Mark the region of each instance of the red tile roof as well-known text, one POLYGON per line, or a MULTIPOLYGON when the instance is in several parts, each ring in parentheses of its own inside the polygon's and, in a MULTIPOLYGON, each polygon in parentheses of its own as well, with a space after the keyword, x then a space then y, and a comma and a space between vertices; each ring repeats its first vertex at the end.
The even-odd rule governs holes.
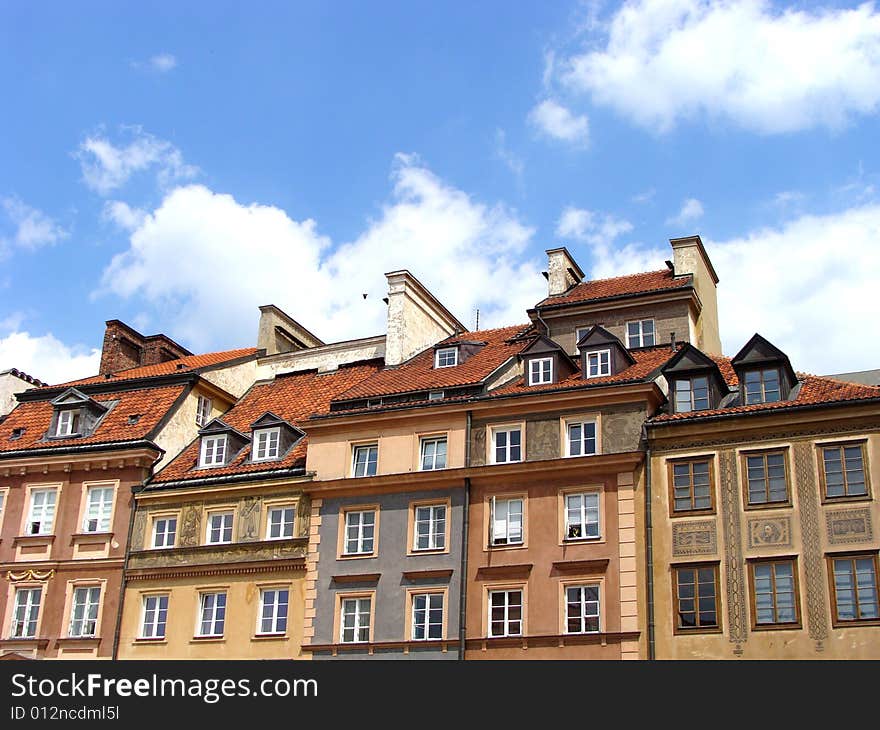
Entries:
POLYGON ((118 401, 101 421, 93 434, 87 437, 43 440, 51 422, 53 407, 50 401, 31 401, 20 403, 0 425, 0 457, 6 452, 28 449, 38 450, 49 448, 141 440, 147 437, 184 391, 184 384, 164 387, 105 393, 92 396, 95 401, 107 405, 113 401, 118 401), (10 440, 14 429, 26 429, 19 438, 10 440), (140 416, 136 424, 129 424, 129 416, 140 416))
POLYGON ((692 274, 673 276, 673 272, 667 268, 663 270, 581 282, 568 291, 560 295, 548 297, 538 303, 537 307, 583 302, 658 291, 682 289, 692 285, 692 274))
POLYGON ((137 367, 113 373, 109 378, 104 375, 98 375, 61 384, 51 387, 77 386, 93 383, 100 383, 181 373, 196 372, 202 369, 253 356, 258 352, 258 348, 245 348, 233 350, 194 355, 168 361, 154 365, 137 367))
POLYGON ((516 325, 502 328, 463 333, 443 340, 440 345, 453 345, 460 342, 486 342, 485 346, 456 367, 434 368, 434 348, 429 348, 399 366, 382 370, 363 382, 338 396, 337 400, 350 400, 429 390, 478 385, 497 368, 520 352, 532 339, 513 339, 529 330, 530 325, 516 325))
MULTIPOLYGON (((330 401, 340 393, 353 387, 376 373, 378 364, 364 364, 344 367, 328 373, 305 372, 279 376, 272 381, 255 384, 222 418, 223 422, 245 434, 250 434, 250 426, 266 412, 271 412, 295 426, 302 427, 302 423, 311 416, 327 412, 330 401)), ((304 465, 308 438, 304 438, 279 461, 249 462, 250 446, 243 448, 227 466, 212 468, 197 468, 200 439, 195 440, 153 478, 152 483, 160 485, 166 482, 254 472, 283 470, 304 465)))

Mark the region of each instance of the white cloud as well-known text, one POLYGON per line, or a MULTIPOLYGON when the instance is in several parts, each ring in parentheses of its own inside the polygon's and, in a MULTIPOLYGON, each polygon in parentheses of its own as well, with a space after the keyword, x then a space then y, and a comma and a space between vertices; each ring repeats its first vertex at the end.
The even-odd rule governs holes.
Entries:
POLYGON ((105 201, 102 213, 102 218, 107 221, 111 222, 123 230, 132 231, 138 228, 144 222, 147 213, 141 209, 132 207, 123 201, 105 201))
POLYGON ((666 223, 681 226, 686 225, 701 218, 704 213, 703 205, 698 199, 692 198, 688 198, 683 201, 681 208, 677 214, 667 219, 666 223))
POLYGON ((595 245, 610 244, 621 235, 628 233, 633 229, 632 224, 628 221, 609 215, 569 206, 564 209, 557 224, 556 232, 559 237, 570 238, 595 245))
POLYGON ((386 272, 407 267, 467 325, 473 325, 473 310, 479 306, 481 327, 524 322, 524 310, 544 295, 545 282, 539 274, 541 261, 523 260, 533 230, 520 223, 514 211, 502 205, 488 206, 443 182, 414 157, 400 155, 392 172, 393 191, 389 201, 356 240, 334 247, 313 220, 295 221, 277 207, 242 203, 198 185, 176 188, 131 235, 129 250, 115 258, 104 272, 102 290, 127 298, 138 297, 160 312, 170 334, 198 350, 216 346, 238 346, 255 340, 259 304, 275 303, 327 341, 381 333, 385 326, 386 272), (192 261, 192 266, 169 266, 170 261, 192 261))
POLYGON ((584 145, 589 141, 589 121, 585 115, 575 115, 568 109, 552 99, 547 99, 535 106, 529 113, 529 122, 544 134, 552 138, 566 142, 584 145))
POLYGON ((63 239, 68 237, 69 233, 43 212, 26 204, 15 196, 3 198, 0 203, 7 219, 14 228, 13 232, 8 236, 0 238, 0 247, 16 247, 32 251, 41 247, 54 244, 63 239))
POLYGON ((570 91, 588 93, 594 102, 612 108, 636 123, 653 130, 668 131, 681 120, 695 118, 720 118, 746 129, 765 134, 790 132, 822 126, 836 129, 856 116, 876 113, 880 100, 880 14, 870 2, 854 8, 776 9, 767 0, 628 0, 609 18, 604 35, 593 36, 589 50, 554 62, 561 81, 570 91))
MULTIPOLYGON (((877 331, 876 285, 880 278, 880 260, 875 249, 880 236, 880 205, 871 204, 824 216, 804 215, 774 227, 755 230, 740 238, 703 241, 721 280, 718 287, 720 326, 725 353, 733 356, 756 330, 789 354, 795 369, 818 373, 832 373, 874 368, 880 360, 880 339, 866 334, 877 331)), ((595 263, 591 276, 604 277, 662 268, 659 263, 672 256, 668 247, 630 244, 623 248, 591 250, 595 263)))
POLYGON ((495 142, 495 155, 508 169, 513 175, 518 187, 522 191, 524 180, 524 174, 525 166, 523 160, 509 149, 507 145, 506 132, 500 128, 496 129, 495 142))
POLYGON ((68 346, 50 333, 36 337, 25 331, 13 331, 0 338, 0 371, 12 368, 16 368, 47 383, 58 383, 93 375, 97 373, 100 361, 100 351, 80 346, 68 346))
POLYGON ((166 73, 177 67, 178 63, 175 55, 165 52, 154 55, 146 61, 132 61, 131 66, 136 69, 160 73, 166 73))
POLYGON ((101 195, 107 195, 125 185, 134 174, 154 169, 159 187, 166 188, 177 181, 191 179, 199 173, 198 167, 186 164, 179 149, 169 142, 145 132, 139 127, 123 127, 120 135, 125 138, 119 145, 115 144, 101 133, 85 138, 74 155, 80 163, 84 181, 88 187, 101 195))

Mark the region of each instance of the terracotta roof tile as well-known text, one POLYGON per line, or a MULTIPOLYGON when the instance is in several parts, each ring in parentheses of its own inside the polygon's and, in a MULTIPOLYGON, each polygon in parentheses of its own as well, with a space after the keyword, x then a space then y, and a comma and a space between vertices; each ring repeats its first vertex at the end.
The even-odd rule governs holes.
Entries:
POLYGON ((172 386, 106 393, 92 396, 95 401, 104 404, 117 401, 110 411, 105 415, 92 435, 87 437, 43 440, 52 419, 53 405, 48 401, 30 401, 19 404, 0 425, 0 453, 30 449, 36 450, 57 447, 141 440, 147 437, 184 391, 185 385, 172 386), (14 430, 25 429, 19 438, 11 439, 14 430), (136 423, 129 424, 129 416, 139 416, 136 423))
POLYGON ((568 291, 560 295, 548 297, 538 303, 538 307, 582 302, 657 291, 681 289, 692 285, 692 274, 676 276, 667 268, 663 270, 581 282, 568 291))
MULTIPOLYGON (((270 411, 293 425, 299 426, 312 415, 324 413, 328 410, 330 401, 339 394, 376 373, 378 367, 375 363, 342 367, 335 371, 320 374, 313 371, 279 376, 270 382, 256 383, 222 418, 223 422, 245 434, 249 434, 251 425, 266 412, 270 411)), ((253 472, 260 472, 287 469, 304 465, 308 438, 304 438, 278 461, 249 462, 250 447, 246 446, 236 455, 231 463, 223 467, 197 468, 200 440, 196 439, 153 478, 152 483, 159 485, 166 482, 253 472)))
POLYGON ((245 348, 233 350, 193 355, 153 365, 133 368, 113 373, 109 379, 102 374, 60 384, 54 387, 74 386, 156 376, 197 371, 201 369, 256 355, 258 348, 245 348))

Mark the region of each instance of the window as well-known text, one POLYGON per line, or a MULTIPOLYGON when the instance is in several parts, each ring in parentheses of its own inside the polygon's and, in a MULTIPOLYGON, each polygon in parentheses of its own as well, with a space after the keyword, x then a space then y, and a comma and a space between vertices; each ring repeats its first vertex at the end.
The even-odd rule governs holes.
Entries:
POLYGON ((272 507, 268 511, 266 540, 293 538, 294 534, 295 506, 281 506, 279 507, 272 507))
POLYGON ((575 341, 576 346, 586 333, 587 334, 593 326, 588 326, 586 327, 580 327, 576 328, 575 341))
POLYGON ((537 358, 529 360, 529 385, 549 384, 553 382, 553 358, 537 358))
POLYGON ((428 395, 428 400, 433 401, 442 400, 445 396, 445 391, 430 391, 428 395))
POLYGON ((719 593, 717 565, 703 565, 673 567, 676 630, 683 631, 718 630, 720 626, 718 619, 719 612, 717 602, 719 593))
POLYGON ((421 447, 420 470, 433 470, 442 469, 446 468, 447 439, 444 435, 443 437, 425 438, 421 439, 421 447))
POLYGON ((361 597, 357 598, 346 598, 341 601, 341 622, 340 642, 345 643, 361 643, 370 641, 371 627, 371 611, 372 601, 371 597, 361 597))
POLYGON ((575 634, 600 632, 599 613, 600 589, 598 585, 587 585, 585 586, 569 586, 565 588, 566 602, 566 620, 565 633, 575 634))
POLYGON ((144 596, 143 603, 143 618, 140 638, 151 639, 164 639, 166 626, 168 606, 168 595, 144 596))
POLYGON ((217 592, 215 593, 201 593, 200 598, 200 617, 197 636, 212 637, 222 636, 224 632, 226 601, 226 592, 217 592))
POLYGON ((763 561, 750 563, 750 579, 753 605, 752 612, 754 628, 795 626, 799 625, 796 565, 793 560, 785 560, 763 561))
POLYGON ((80 414, 80 410, 63 410, 58 412, 55 436, 63 436, 74 435, 78 433, 80 414))
POLYGON ((781 397, 779 369, 752 370, 744 373, 744 400, 746 405, 751 404, 774 402, 779 401, 781 397))
POLYGON ((523 607, 523 590, 498 590, 489 592, 489 637, 522 636, 523 607))
POLYGON ((270 589, 261 589, 260 600, 260 615, 257 630, 257 634, 286 634, 289 597, 289 589, 273 588, 270 589))
POLYGON ((413 594, 412 599, 412 629, 411 636, 412 640, 439 640, 443 638, 443 609, 444 597, 442 593, 426 593, 424 594, 413 594))
POLYGON ((676 413, 709 409, 709 390, 707 377, 703 376, 689 379, 676 379, 674 397, 676 413))
POLYGON ((878 578, 877 553, 859 555, 830 557, 835 626, 852 624, 862 622, 877 622, 880 618, 880 609, 878 609, 878 578))
POLYGON ((10 638, 35 638, 36 634, 42 593, 42 587, 33 588, 17 588, 15 592, 15 600, 12 621, 10 628, 10 638))
POLYGON ((196 425, 202 427, 211 421, 212 406, 212 399, 199 395, 197 400, 196 425))
POLYGON ((115 488, 111 487, 87 487, 86 513, 83 523, 83 531, 87 533, 105 533, 110 531, 110 526, 115 488))
POLYGON ((53 489, 35 489, 30 492, 30 506, 25 534, 36 535, 52 534, 56 506, 57 490, 53 489))
POLYGON ((493 444, 492 457, 493 463, 499 464, 503 463, 518 462, 522 460, 522 432, 520 427, 506 427, 504 428, 497 428, 492 430, 492 440, 493 444))
POLYGON ((587 421, 583 422, 567 422, 566 427, 567 435, 566 442, 567 456, 593 455, 597 453, 596 423, 593 421, 587 421))
POLYGON ((611 354, 610 350, 605 350, 590 352, 586 354, 586 363, 587 369, 586 376, 590 378, 594 377, 607 376, 611 374, 611 354))
POLYGON ((767 452, 769 453, 746 455, 746 468, 748 488, 748 505, 752 506, 776 503, 784 503, 788 501, 788 491, 785 458, 785 452, 767 452))
POLYGON ((822 462, 822 478, 824 485, 825 497, 829 499, 841 497, 854 497, 867 495, 867 483, 865 467, 865 450, 864 443, 821 446, 822 462))
POLYGON ((206 436, 202 437, 201 446, 201 455, 200 466, 208 466, 222 465, 225 463, 226 449, 226 435, 219 436, 206 436))
POLYGON ((206 543, 211 544, 223 544, 232 542, 233 516, 233 512, 225 512, 221 513, 212 513, 208 515, 206 539, 206 543))
POLYGON ((257 430, 254 435, 253 461, 260 461, 273 459, 277 459, 279 455, 280 428, 276 428, 257 430))
POLYGON ((355 446, 353 450, 353 467, 352 471, 354 477, 373 476, 377 474, 378 444, 355 446))
POLYGON ((627 348, 634 348, 652 346, 655 344, 655 328, 653 319, 627 322, 627 348))
POLYGON ((441 550, 446 548, 446 505, 417 505, 415 509, 414 532, 414 539, 413 550, 417 551, 426 550, 441 550))
POLYGON ((672 492, 672 513, 710 511, 714 509, 712 479, 712 467, 710 458, 697 460, 678 461, 670 463, 670 472, 672 492))
POLYGON ((586 539, 594 539, 600 537, 599 504, 599 493, 566 494, 565 499, 566 516, 565 523, 565 539, 569 540, 586 539))
POLYGON ((154 518, 153 529, 153 548, 157 548, 161 549, 174 547, 176 539, 177 516, 171 517, 154 518))
POLYGON ((349 511, 345 513, 344 555, 370 554, 374 553, 376 513, 373 509, 368 511, 349 511))
POLYGON ((451 348, 441 348, 436 351, 435 360, 435 367, 439 368, 456 366, 458 363, 458 348, 453 347, 451 348))
POLYGON ((73 592, 69 630, 69 636, 83 638, 96 636, 98 614, 100 603, 101 588, 97 586, 90 587, 76 587, 73 592))
POLYGON ((523 519, 523 498, 499 499, 492 497, 491 510, 491 532, 490 541, 492 545, 501 545, 522 544, 524 540, 523 519))

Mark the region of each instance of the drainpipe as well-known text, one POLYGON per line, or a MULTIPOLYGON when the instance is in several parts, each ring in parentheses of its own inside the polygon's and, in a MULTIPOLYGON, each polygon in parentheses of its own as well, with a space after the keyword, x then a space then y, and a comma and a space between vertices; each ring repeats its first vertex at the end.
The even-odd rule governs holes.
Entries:
MULTIPOLYGON (((462 527, 462 539, 460 569, 460 606, 459 629, 459 660, 465 660, 466 640, 466 619, 468 552, 469 511, 471 482, 469 477, 464 478, 464 497, 462 527)), ((470 445, 472 422, 472 411, 467 411, 466 416, 465 467, 470 468, 470 445)))
POLYGON ((652 501, 651 453, 650 442, 647 436, 647 428, 642 426, 645 433, 646 453, 645 496, 646 560, 646 575, 647 623, 648 645, 648 660, 655 660, 655 631, 654 598, 653 552, 652 501))

